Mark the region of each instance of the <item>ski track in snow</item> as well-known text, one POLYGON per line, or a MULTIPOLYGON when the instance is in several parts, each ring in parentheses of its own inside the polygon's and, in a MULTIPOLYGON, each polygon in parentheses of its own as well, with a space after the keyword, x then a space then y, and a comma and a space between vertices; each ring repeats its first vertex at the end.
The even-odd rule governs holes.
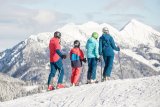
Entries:
POLYGON ((54 91, 37 94, 30 96, 9 101, 0 103, 0 107, 160 107, 160 76, 154 76, 152 77, 143 78, 137 79, 115 80, 96 84, 92 84, 84 85, 77 87, 73 87, 62 89, 54 90, 54 91))

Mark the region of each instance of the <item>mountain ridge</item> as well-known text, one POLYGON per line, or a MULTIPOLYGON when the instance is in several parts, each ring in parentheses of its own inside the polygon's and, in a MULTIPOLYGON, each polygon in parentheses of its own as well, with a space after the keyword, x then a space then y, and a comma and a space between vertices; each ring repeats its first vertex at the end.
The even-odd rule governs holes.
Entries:
MULTIPOLYGON (((1 53, 0 54, 0 71, 6 73, 11 76, 27 81, 28 80, 38 81, 40 82, 47 79, 49 72, 49 51, 48 46, 50 38, 52 38, 54 33, 52 32, 47 32, 43 33, 40 33, 36 35, 32 35, 27 39, 26 40, 21 42, 17 45, 10 49, 1 53)), ((146 67, 146 73, 149 72, 153 72, 148 75, 149 76, 157 74, 155 72, 160 71, 160 61, 159 56, 160 48, 156 48, 160 46, 160 41, 158 41, 156 45, 156 41, 151 41, 153 45, 152 46, 154 47, 152 47, 145 43, 141 42, 136 44, 134 48, 131 43, 130 38, 129 38, 127 43, 124 38, 128 36, 128 35, 121 36, 121 32, 120 32, 113 27, 107 24, 97 24, 93 22, 89 22, 89 23, 81 25, 69 24, 61 28, 57 29, 58 30, 62 33, 62 40, 61 38, 62 46, 62 52, 68 54, 70 49, 71 49, 74 40, 76 39, 80 40, 82 49, 83 49, 85 53, 85 44, 87 40, 91 35, 93 31, 94 31, 98 32, 101 36, 102 32, 102 28, 107 25, 109 29, 111 34, 115 40, 117 44, 119 44, 122 49, 129 49, 134 52, 134 54, 144 57, 146 60, 151 61, 151 67, 156 67, 156 71, 150 69, 149 65, 148 68, 143 61, 143 67, 138 67, 134 66, 137 64, 135 63, 131 63, 130 61, 130 65, 125 65, 125 60, 129 60, 129 59, 133 58, 132 61, 136 62, 139 60, 133 60, 138 58, 139 57, 126 56, 126 53, 122 53, 121 59, 122 61, 124 71, 127 73, 127 70, 131 73, 130 76, 126 76, 126 78, 133 77, 140 77, 144 75, 145 67, 146 67), (135 73, 133 69, 136 69, 141 73, 135 74, 133 74, 137 76, 131 76, 131 74, 135 73), (128 67, 130 66, 135 67, 135 68, 130 68, 128 67), (97 25, 95 26, 90 26, 92 25, 97 25), (83 26, 87 26, 86 28, 83 26)), ((114 73, 117 78, 120 78, 119 70, 115 69, 119 69, 119 65, 115 63, 119 60, 116 57, 115 60, 113 71, 118 71, 114 73)), ((64 66, 67 71, 71 71, 70 62, 69 58, 63 61, 66 65, 64 66)), ((71 72, 66 72, 66 74, 65 75, 69 76, 71 72)), ((97 71, 99 71, 100 67, 99 65, 97 71)), ((65 80, 69 81, 67 76, 65 80)), ((85 68, 88 66, 84 64, 85 68)))

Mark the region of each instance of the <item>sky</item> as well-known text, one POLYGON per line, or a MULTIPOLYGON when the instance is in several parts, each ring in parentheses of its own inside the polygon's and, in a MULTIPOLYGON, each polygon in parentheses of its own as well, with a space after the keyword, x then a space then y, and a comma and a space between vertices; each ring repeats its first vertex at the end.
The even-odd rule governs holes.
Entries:
POLYGON ((138 20, 150 26, 159 31, 160 31, 160 0, 0 0, 0 52, 6 49, 11 48, 15 45, 24 40, 28 38, 30 35, 45 32, 53 32, 57 29, 69 23, 81 24, 85 23, 89 21, 93 21, 100 24, 103 23, 107 23, 118 29, 120 29, 127 23, 132 19, 138 20))

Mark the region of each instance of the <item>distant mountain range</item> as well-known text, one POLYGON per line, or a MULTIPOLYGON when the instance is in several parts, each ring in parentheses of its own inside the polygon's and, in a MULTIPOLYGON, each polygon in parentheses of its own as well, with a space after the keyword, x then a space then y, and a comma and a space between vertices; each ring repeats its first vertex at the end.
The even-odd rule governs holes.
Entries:
MULTIPOLYGON (((121 54, 120 59, 124 78, 135 78, 147 76, 158 75, 160 74, 160 33, 151 27, 140 22, 134 19, 127 24, 123 28, 121 31, 119 31, 110 25, 105 23, 103 24, 98 24, 94 22, 90 22, 80 25, 76 25, 72 23, 66 25, 61 28, 56 29, 62 33, 62 37, 61 41, 62 47, 62 52, 68 54, 69 54, 69 50, 73 47, 73 40, 80 40, 81 44, 81 48, 85 51, 85 46, 87 39, 91 36, 92 32, 98 32, 100 36, 102 33, 102 28, 106 26, 109 28, 110 33, 113 37, 117 45, 121 46, 121 54)), ((27 39, 19 43, 11 49, 7 49, 0 53, 0 72, 4 73, 8 75, 25 81, 29 81, 41 83, 46 83, 50 71, 49 58, 49 50, 48 48, 49 40, 53 37, 54 31, 52 32, 40 33, 36 35, 32 35, 27 39)), ((64 81, 68 83, 70 80, 71 70, 69 57, 63 61, 65 70, 65 74, 64 81)), ((118 59, 117 52, 115 58, 112 77, 117 78, 122 78, 120 70, 120 65, 118 59)), ((83 64, 84 71, 80 78, 84 79, 80 82, 85 82, 86 78, 87 68, 87 64, 83 64)), ((97 78, 100 79, 100 62, 97 71, 97 78)))

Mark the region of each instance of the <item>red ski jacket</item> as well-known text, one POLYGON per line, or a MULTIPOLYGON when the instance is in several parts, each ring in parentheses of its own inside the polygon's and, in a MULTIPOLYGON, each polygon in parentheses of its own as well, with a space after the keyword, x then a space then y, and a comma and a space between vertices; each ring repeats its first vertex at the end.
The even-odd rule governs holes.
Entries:
POLYGON ((60 58, 61 57, 57 54, 56 50, 61 50, 61 47, 59 42, 61 41, 57 38, 53 37, 50 41, 49 45, 50 53, 50 62, 57 62, 60 58))

